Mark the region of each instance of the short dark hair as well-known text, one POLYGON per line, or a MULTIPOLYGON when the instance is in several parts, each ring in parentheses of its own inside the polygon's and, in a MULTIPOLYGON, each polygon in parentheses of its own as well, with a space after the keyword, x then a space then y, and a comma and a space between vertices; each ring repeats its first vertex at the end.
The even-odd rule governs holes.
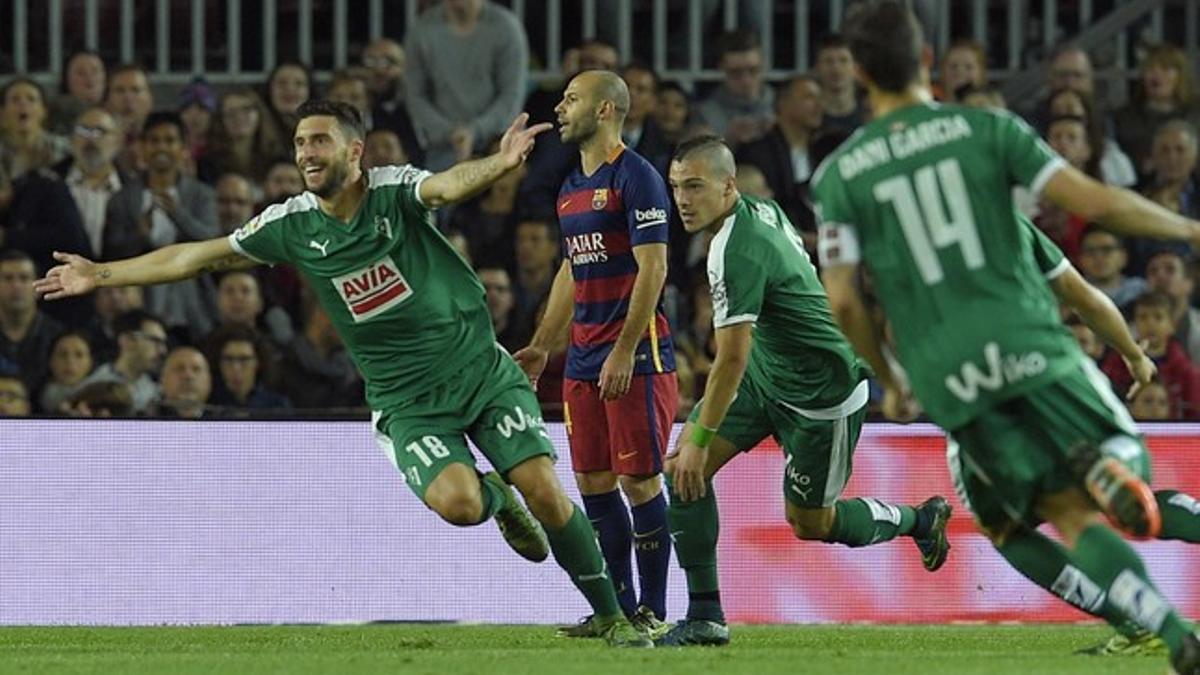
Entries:
POLYGON ((728 146, 722 137, 714 134, 700 134, 681 143, 677 146, 672 158, 672 162, 677 161, 683 161, 690 155, 701 150, 708 149, 718 146, 728 146))
POLYGON ((849 49, 850 45, 842 34, 834 32, 835 33, 828 33, 820 37, 816 42, 816 53, 819 57, 820 53, 828 49, 849 49))
POLYGON ((1135 312, 1140 309, 1165 309, 1169 314, 1174 312, 1174 301, 1171 296, 1162 291, 1154 290, 1148 290, 1139 295, 1134 302, 1133 308, 1135 312))
POLYGON ((144 123, 141 134, 143 138, 153 129, 160 126, 174 126, 179 133, 181 139, 187 139, 186 129, 182 119, 178 112, 167 110, 162 110, 149 113, 144 123))
POLYGON ((59 93, 64 95, 68 93, 68 87, 67 74, 72 63, 78 58, 86 56, 91 56, 96 58, 101 61, 102 66, 107 67, 102 56, 97 51, 89 49, 78 49, 69 53, 63 62, 61 71, 62 75, 60 83, 60 89, 59 93))
POLYGON ((15 86, 23 84, 33 87, 38 93, 42 101, 43 106, 48 109, 50 104, 43 86, 35 80, 25 76, 17 76, 7 82, 0 91, 0 104, 7 97, 7 93, 15 86))
POLYGON ((33 259, 28 253, 23 250, 14 248, 0 249, 0 264, 7 262, 19 261, 20 262, 27 262, 36 266, 33 259))
POLYGON ((344 134, 349 138, 364 140, 366 135, 365 126, 361 115, 355 107, 343 102, 320 99, 309 99, 299 106, 296 112, 297 121, 314 116, 330 116, 336 119, 344 134))
POLYGON ((741 52, 761 49, 761 40, 757 32, 745 29, 725 32, 718 40, 718 61, 730 53, 741 52))
POLYGON ((637 59, 633 59, 619 68, 619 73, 623 78, 628 73, 632 71, 638 71, 647 73, 651 75, 657 88, 659 82, 659 78, 657 74, 647 62, 637 59))
POLYGON ((141 331, 144 324, 148 322, 158 323, 160 327, 165 327, 161 319, 152 313, 142 309, 134 309, 121 314, 114 319, 113 324, 113 334, 118 337, 124 334, 141 331))
POLYGON ((924 40, 921 27, 916 18, 903 3, 888 0, 878 4, 863 3, 856 6, 846 22, 845 35, 854 59, 874 84, 885 92, 901 92, 919 77, 924 40))

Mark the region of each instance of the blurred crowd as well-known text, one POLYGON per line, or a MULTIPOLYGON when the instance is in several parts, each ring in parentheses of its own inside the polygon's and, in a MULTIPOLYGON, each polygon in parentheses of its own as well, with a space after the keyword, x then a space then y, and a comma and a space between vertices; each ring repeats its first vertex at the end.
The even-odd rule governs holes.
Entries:
MULTIPOLYGON (((816 240, 807 182, 820 160, 872 116, 855 81, 851 51, 836 33, 815 42, 812 70, 768 83, 761 37, 751 28, 724 34, 712 43, 722 80, 701 92, 661 78, 646 62, 620 62, 617 48, 601 39, 587 40, 565 51, 559 77, 531 84, 527 35, 514 13, 488 0, 453 0, 425 9, 401 43, 387 38, 364 45, 355 66, 334 73, 323 87, 305 63, 280 61, 261 86, 211 87, 201 76, 165 101, 151 74, 137 64, 107 64, 95 52, 79 51, 65 60, 55 92, 17 73, 0 88, 0 415, 211 417, 326 417, 365 414, 362 382, 306 281, 286 267, 229 272, 157 287, 102 289, 90 297, 57 302, 38 302, 30 284, 53 265, 52 251, 74 252, 100 261, 137 255, 172 243, 210 238, 233 231, 264 207, 303 192, 304 184, 290 151, 296 108, 311 96, 345 101, 361 111, 368 129, 363 167, 411 163, 437 171, 492 150, 498 136, 519 112, 550 123, 567 80, 585 69, 619 72, 632 93, 624 142, 666 174, 674 146, 697 133, 720 133, 735 147, 740 191, 777 200, 811 247, 816 240)), ((1045 68, 1043 95, 1014 107, 1067 161, 1100 180, 1136 190, 1173 211, 1200 218, 1197 160, 1200 97, 1186 53, 1170 43, 1145 48, 1129 101, 1114 108, 1099 99, 1090 54, 1068 43, 1052 52, 1045 68)), ((1159 379, 1129 403, 1134 416, 1146 420, 1200 418, 1200 317, 1196 291, 1200 265, 1189 246, 1121 238, 1017 191, 1019 206, 1123 312, 1159 369, 1159 379)), ((470 201, 438 211, 438 227, 480 275, 499 341, 513 351, 529 340, 560 262, 554 196, 579 155, 552 132, 541 135, 531 160, 470 201)), ((672 226, 671 265, 664 301, 677 343, 682 416, 703 390, 714 349, 705 264, 707 237, 686 235, 676 219, 672 226)), ((937 56, 935 91, 944 103, 1003 108, 1007 103, 988 79, 989 55, 982 44, 964 39, 937 56)), ((1132 381, 1121 359, 1074 316, 1063 316, 1083 347, 1124 395, 1132 381)), ((550 417, 560 406, 561 355, 540 382, 539 393, 550 417)))

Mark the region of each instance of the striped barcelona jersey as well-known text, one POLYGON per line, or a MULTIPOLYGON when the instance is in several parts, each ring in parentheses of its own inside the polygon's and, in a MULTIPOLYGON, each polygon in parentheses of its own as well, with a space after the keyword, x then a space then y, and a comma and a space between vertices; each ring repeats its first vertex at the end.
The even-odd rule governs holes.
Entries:
MULTIPOLYGON (((631 150, 621 148, 589 178, 578 166, 562 185, 558 196, 557 211, 563 237, 563 253, 570 262, 575 282, 574 313, 565 377, 581 380, 598 380, 602 366, 624 325, 638 269, 632 248, 644 244, 667 243, 671 204, 664 181, 650 163, 631 150)), ((655 311, 635 351, 635 375, 675 371, 674 350, 660 295, 655 311)))

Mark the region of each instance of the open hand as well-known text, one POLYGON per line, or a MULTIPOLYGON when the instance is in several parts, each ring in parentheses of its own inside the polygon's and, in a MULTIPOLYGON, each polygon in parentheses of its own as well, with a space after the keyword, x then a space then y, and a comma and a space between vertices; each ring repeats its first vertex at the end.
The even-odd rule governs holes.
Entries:
POLYGON ((34 282, 34 290, 49 301, 67 297, 82 295, 90 292, 96 288, 100 270, 95 263, 79 255, 59 252, 55 251, 52 256, 63 264, 55 266, 47 272, 45 277, 34 282))
POLYGON ((546 350, 530 345, 516 352, 513 356, 514 359, 529 378, 532 386, 536 390, 538 380, 545 368, 548 360, 548 353, 546 350))
POLYGON ((614 347, 602 365, 598 384, 600 391, 601 398, 605 400, 615 400, 625 395, 629 390, 633 373, 635 357, 634 353, 621 351, 614 347))

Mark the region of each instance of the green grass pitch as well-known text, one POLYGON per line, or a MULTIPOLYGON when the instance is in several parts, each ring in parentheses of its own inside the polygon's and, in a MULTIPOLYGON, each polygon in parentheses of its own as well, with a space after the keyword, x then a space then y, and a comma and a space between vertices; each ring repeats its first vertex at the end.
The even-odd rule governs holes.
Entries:
POLYGON ((477 626, 398 624, 361 626, 168 627, 156 628, 0 627, 0 673, 132 673, 207 674, 216 673, 381 673, 409 675, 607 674, 620 675, 814 674, 961 675, 976 673, 1055 674, 1162 674, 1168 669, 1165 657, 1073 657, 1072 651, 1108 636, 1107 628, 1092 626, 734 626, 732 646, 716 649, 612 650, 595 641, 554 638, 552 628, 540 626, 477 626))

